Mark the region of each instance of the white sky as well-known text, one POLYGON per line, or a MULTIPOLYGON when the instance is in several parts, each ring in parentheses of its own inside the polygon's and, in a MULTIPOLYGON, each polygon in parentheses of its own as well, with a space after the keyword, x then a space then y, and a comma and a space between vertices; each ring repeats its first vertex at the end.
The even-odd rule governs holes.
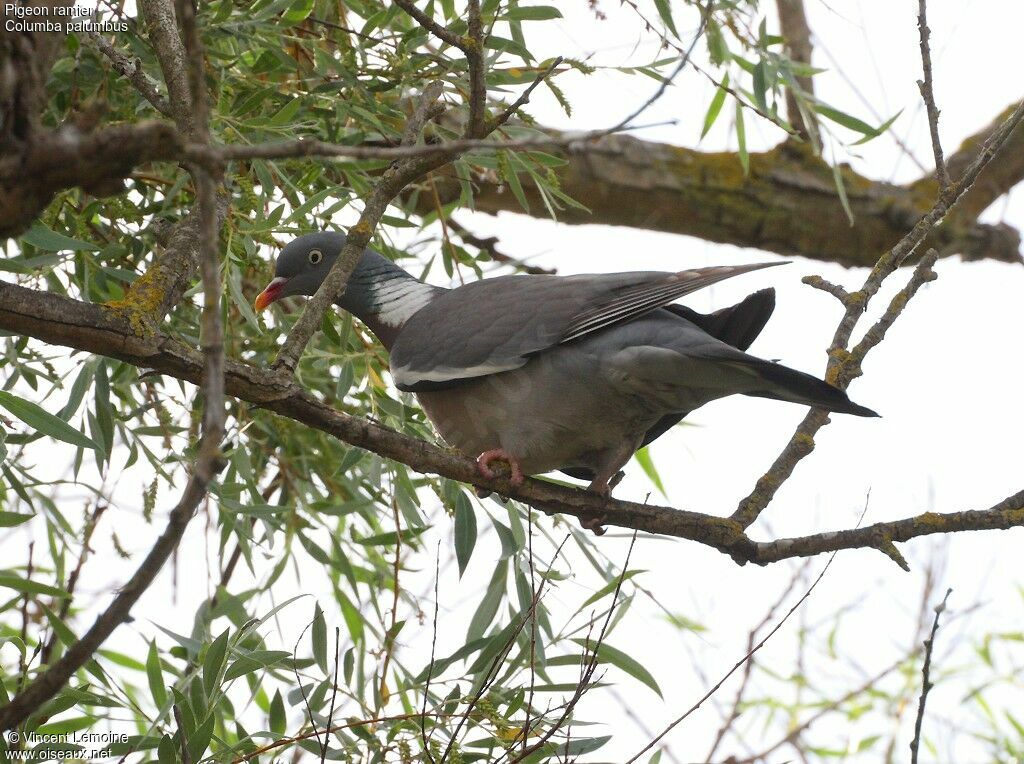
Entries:
MULTIPOLYGON (((1024 423, 1018 388, 1024 376, 1019 329, 1024 323, 1024 268, 947 259, 868 362, 850 395, 884 415, 877 421, 838 416, 753 530, 758 539, 854 526, 870 492, 866 523, 933 511, 985 508, 1021 487, 1020 436, 1024 423)), ((846 604, 860 603, 843 618, 836 664, 815 663, 814 681, 839 695, 892 661, 912 641, 926 562, 943 557, 954 613, 981 601, 983 608, 941 630, 941 666, 975 661, 970 646, 988 632, 1019 630, 1024 603, 1018 591, 1021 531, 914 541, 902 547, 914 570, 907 575, 877 551, 841 552, 800 616, 792 618, 763 652, 776 671, 791 671, 801 617, 812 625, 846 604)), ((638 542, 631 565, 650 571, 639 580, 669 608, 709 627, 707 635, 679 634, 660 619, 654 606, 638 599, 611 641, 651 667, 665 691, 665 702, 629 679, 617 688, 632 712, 656 730, 694 703, 708 688, 690 661, 693 654, 712 683, 744 654, 747 633, 789 580, 793 566, 739 567, 717 552, 684 541, 645 539, 638 542)), ((806 1, 817 46, 815 64, 833 69, 817 78, 817 92, 831 103, 871 120, 872 114, 845 81, 853 81, 882 120, 903 109, 894 131, 928 167, 931 153, 916 84, 919 73, 915 3, 806 1)), ((651 450, 675 507, 728 515, 785 443, 805 409, 771 401, 735 398, 709 405, 690 418, 698 427, 677 428, 651 450)), ((976 0, 962 3, 933 3, 930 13, 942 136, 948 153, 1021 94, 1012 72, 1019 71, 1019 32, 1024 12, 1013 3, 976 0)), ((669 269, 765 259, 766 254, 660 233, 595 226, 568 226, 517 216, 463 215, 461 220, 481 235, 498 235, 503 251, 568 273, 633 269, 669 269)), ((853 288, 865 273, 800 259, 790 266, 725 282, 686 301, 697 310, 716 309, 766 285, 776 287, 779 307, 751 351, 819 375, 840 309, 833 298, 799 283, 803 275, 815 273, 853 288)), ((135 623, 120 629, 111 644, 137 654, 154 630, 147 618, 187 633, 195 608, 208 592, 208 568, 216 542, 206 535, 213 521, 199 517, 179 553, 177 599, 172 602, 172 577, 166 571, 139 607, 135 623)), ((533 47, 538 54, 586 57, 606 65, 637 64, 657 54, 640 41, 628 12, 605 0, 606 23, 593 20, 584 3, 560 4, 566 19, 543 24, 533 47)), ((572 120, 541 90, 529 109, 543 124, 579 129, 612 125, 654 92, 653 80, 602 72, 588 78, 570 75, 559 83, 575 105, 572 120)), ((711 94, 704 78, 689 71, 641 121, 678 120, 678 124, 642 131, 642 137, 693 147, 711 94)), ((938 686, 930 698, 928 733, 938 746, 938 761, 981 761, 989 758, 961 736, 957 750, 948 746, 952 727, 971 726, 979 711, 962 701, 968 680, 938 686)), ((440 586, 447 616, 440 632, 459 637, 485 577, 494 539, 482 540, 465 581, 446 573, 440 586)), ((919 174, 888 135, 856 150, 855 167, 872 178, 905 181, 919 174)), ((616 739, 591 760, 620 762, 636 751, 643 736, 606 697, 584 706, 583 717, 605 719, 616 739)), ((676 761, 702 759, 720 719, 711 703, 666 738, 676 761)), ((140 556, 155 532, 140 523, 136 498, 117 511, 119 535, 140 556)), ((827 728, 836 735, 810 735, 819 744, 842 748, 848 735, 889 732, 884 715, 827 728)), ((110 561, 87 582, 100 606, 128 568, 101 549, 110 561)), ((281 587, 317 593, 331 623, 342 623, 314 567, 281 587)), ((581 567, 578 578, 553 591, 550 606, 578 604, 580 590, 592 582, 581 567)), ((1024 205, 1011 195, 985 216, 1024 228, 1024 205)), ((652 488, 634 464, 615 495, 641 501, 652 488)), ((777 130, 747 117, 750 148, 777 141, 777 130)), ((729 147, 728 107, 702 147, 711 150, 729 147)), ((612 559, 623 558, 628 540, 614 531, 598 542, 612 559)), ((305 618, 285 619, 280 644, 289 649, 305 618)), ((427 550, 451 534, 444 518, 424 539, 427 550)), ((423 555, 424 572, 411 588, 428 593, 433 562, 423 555)), ((7 536, 6 543, 23 544, 34 523, 7 536)), ((421 641, 405 645, 406 657, 422 653, 421 641)), ((717 697, 730 702, 735 688, 730 682, 717 697)), ((906 279, 901 272, 877 305, 906 279)), ((825 565, 824 557, 810 564, 812 577, 825 565)), ((744 751, 726 745, 721 755, 744 751)), ((775 762, 793 755, 783 748, 775 762)))

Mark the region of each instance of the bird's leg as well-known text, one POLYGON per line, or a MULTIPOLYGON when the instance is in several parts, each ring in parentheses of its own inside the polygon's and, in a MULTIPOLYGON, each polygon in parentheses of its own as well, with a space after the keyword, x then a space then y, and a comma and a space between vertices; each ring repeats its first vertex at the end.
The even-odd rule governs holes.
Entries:
POLYGON ((509 479, 512 486, 517 488, 522 485, 525 479, 522 469, 517 459, 502 448, 485 451, 476 458, 477 469, 485 478, 494 479, 498 477, 498 473, 491 469, 490 463, 494 461, 505 461, 509 466, 510 472, 509 479))

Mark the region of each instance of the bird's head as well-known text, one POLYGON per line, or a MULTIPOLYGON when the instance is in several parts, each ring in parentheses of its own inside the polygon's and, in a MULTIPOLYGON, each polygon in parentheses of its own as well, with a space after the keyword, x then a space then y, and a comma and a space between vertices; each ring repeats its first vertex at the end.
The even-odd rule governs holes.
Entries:
POLYGON ((276 262, 274 278, 255 299, 256 310, 262 310, 281 298, 296 295, 312 296, 323 282, 331 267, 346 242, 345 234, 338 232, 317 232, 298 237, 283 248, 276 262))

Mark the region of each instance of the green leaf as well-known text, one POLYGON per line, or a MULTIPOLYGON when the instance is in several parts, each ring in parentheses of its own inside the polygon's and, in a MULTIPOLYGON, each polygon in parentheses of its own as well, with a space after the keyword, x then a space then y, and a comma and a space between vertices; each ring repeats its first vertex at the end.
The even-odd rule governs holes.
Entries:
POLYGON ((485 594, 471 620, 466 639, 468 643, 484 635, 492 625, 502 598, 505 594, 508 565, 508 561, 504 559, 499 561, 495 568, 485 594))
POLYGON ((360 612, 346 595, 342 592, 338 591, 337 596, 345 622, 353 641, 357 643, 362 642, 364 636, 363 619, 360 612))
POLYGON ((644 447, 636 452, 635 457, 637 462, 654 485, 655 485, 662 496, 668 499, 664 485, 650 455, 648 447, 644 447))
MULTIPOLYGON (((597 657, 599 662, 613 665, 644 684, 654 691, 661 698, 662 693, 656 681, 649 671, 633 658, 622 651, 604 642, 597 648, 597 657)), ((588 647, 588 641, 574 637, 572 641, 584 647, 588 647)))
MULTIPOLYGON (((618 588, 620 579, 616 577, 596 592, 583 603, 577 611, 577 613, 615 591, 618 588)), ((621 577, 623 582, 632 578, 637 575, 647 571, 643 570, 632 570, 627 572, 621 577)))
POLYGON ((286 718, 283 700, 281 695, 280 688, 275 693, 271 702, 269 714, 269 722, 270 730, 277 735, 284 735, 286 728, 286 718))
POLYGON ((848 199, 844 182, 839 165, 833 159, 832 166, 832 170, 834 181, 842 206, 847 217, 850 226, 854 226, 854 215, 848 199))
POLYGON ((91 243, 69 237, 52 230, 41 224, 37 223, 26 233, 20 237, 22 241, 43 250, 55 252, 66 250, 81 251, 100 251, 100 247, 91 243))
POLYGON ((0 587, 3 587, 30 594, 41 594, 59 598, 66 598, 70 596, 67 592, 59 588, 23 578, 16 574, 9 572, 0 572, 0 587))
POLYGON ((706 114, 703 127, 700 138, 703 139, 709 131, 717 119, 724 104, 729 82, 729 76, 726 72, 721 85, 717 90, 713 98, 706 114))
POLYGON ((469 500, 461 490, 456 496, 455 505, 454 542, 460 577, 463 575, 471 557, 477 540, 478 529, 475 512, 469 500))
POLYGON ((63 420, 47 412, 37 405, 5 391, 0 391, 0 406, 39 433, 80 447, 98 450, 98 445, 92 440, 63 420))
POLYGON ((225 663, 229 631, 225 630, 210 646, 207 651, 203 663, 203 685, 207 695, 212 695, 213 691, 219 684, 221 671, 225 663))
POLYGON ((550 6, 516 6, 518 7, 508 9, 502 19, 509 21, 538 21, 562 18, 562 14, 557 8, 550 6))
POLYGON ((326 625, 322 609, 321 609, 318 603, 315 608, 315 615, 312 623, 311 636, 312 646, 314 657, 321 670, 328 673, 327 654, 326 631, 326 625))
POLYGON ((270 667, 291 657, 291 653, 284 651, 252 651, 241 656, 231 663, 224 674, 224 681, 230 681, 253 672, 270 667))
POLYGON ((654 0, 655 6, 662 20, 675 37, 679 39, 679 34, 673 19, 669 0, 654 0))
POLYGON ((749 157, 746 144, 746 138, 742 104, 738 100, 735 109, 735 120, 739 159, 745 176, 749 176, 749 157))
POLYGON ((313 11, 315 0, 295 0, 288 9, 282 16, 282 20, 288 24, 296 24, 306 19, 313 11))
POLYGON ((767 112, 768 108, 766 96, 767 88, 767 74, 765 61, 762 59, 757 65, 754 70, 753 79, 753 92, 755 101, 758 106, 763 112, 767 112))
POLYGON ((21 524, 33 518, 35 516, 31 514, 23 514, 14 512, 0 511, 0 527, 13 527, 21 524))
POLYGON ((146 673, 151 695, 157 708, 162 709, 167 702, 167 695, 163 680, 161 666, 158 652, 154 640, 150 644, 146 662, 146 673))

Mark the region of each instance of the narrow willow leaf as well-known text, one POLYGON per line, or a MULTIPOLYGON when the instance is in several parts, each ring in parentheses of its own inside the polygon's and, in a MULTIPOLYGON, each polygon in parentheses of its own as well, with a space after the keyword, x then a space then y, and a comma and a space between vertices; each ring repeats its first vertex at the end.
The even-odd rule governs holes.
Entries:
POLYGON ((635 459, 648 477, 656 487, 663 497, 668 498, 663 482, 652 460, 648 447, 644 447, 636 452, 635 459))
POLYGON ((745 129, 742 104, 738 100, 735 109, 735 125, 738 148, 739 159, 745 176, 749 176, 749 156, 747 151, 745 129))
POLYGON ((550 6, 516 6, 518 7, 508 9, 503 17, 504 20, 513 21, 531 21, 548 20, 562 18, 562 14, 557 8, 550 6))
POLYGON ((0 527, 13 527, 21 524, 33 518, 35 516, 31 514, 23 514, 14 512, 0 511, 0 527))
POLYGON ((8 588, 25 593, 32 594, 41 594, 61 598, 66 598, 70 596, 67 592, 59 588, 23 578, 16 574, 9 572, 2 572, 0 575, 0 587, 8 588))
POLYGON ((656 8, 662 20, 666 26, 678 40, 679 34, 674 22, 670 5, 670 0, 654 0, 656 8))
POLYGON ((147 657, 146 666, 146 673, 151 695, 157 708, 163 708, 167 701, 167 695, 163 680, 161 667, 158 653, 154 640, 150 645, 147 657))
POLYGON ((67 250, 78 251, 100 251, 100 247, 91 243, 69 237, 52 230, 38 222, 28 232, 21 236, 21 241, 41 249, 54 252, 67 250))
MULTIPOLYGON (((597 658, 600 663, 607 663, 615 666, 652 689, 661 698, 662 693, 653 675, 636 660, 624 652, 604 642, 597 648, 597 658)), ((571 640, 584 647, 588 646, 586 640, 575 638, 571 640)))
POLYGON ((710 104, 706 114, 700 138, 703 139, 709 131, 717 119, 724 104, 729 82, 729 75, 726 73, 710 104))
POLYGON ((855 223, 853 211, 850 205, 841 171, 838 163, 833 160, 832 165, 832 171, 835 184, 842 206, 846 214, 850 226, 852 227, 855 223))
POLYGON ((326 630, 326 625, 323 612, 318 603, 315 608, 315 615, 312 623, 311 634, 312 648, 315 660, 323 672, 328 673, 326 630))
POLYGON ((5 391, 0 391, 0 406, 41 434, 81 447, 99 450, 99 446, 91 439, 61 419, 47 412, 37 405, 5 391))
POLYGON ((460 491, 456 497, 455 505, 454 542, 460 577, 463 575, 471 557, 476 543, 478 530, 476 516, 472 506, 465 494, 460 491))
POLYGON ((500 560, 494 570, 484 596, 472 618, 466 637, 467 642, 474 640, 482 636, 492 625, 500 603, 505 593, 508 564, 507 560, 500 560))
POLYGON ((221 670, 225 664, 229 631, 225 630, 210 646, 207 651, 203 663, 203 685, 207 695, 212 695, 214 689, 219 686, 221 670))
POLYGON ((275 693, 271 702, 269 714, 269 723, 270 731, 278 735, 284 735, 286 728, 286 718, 283 700, 281 695, 280 688, 275 693))

